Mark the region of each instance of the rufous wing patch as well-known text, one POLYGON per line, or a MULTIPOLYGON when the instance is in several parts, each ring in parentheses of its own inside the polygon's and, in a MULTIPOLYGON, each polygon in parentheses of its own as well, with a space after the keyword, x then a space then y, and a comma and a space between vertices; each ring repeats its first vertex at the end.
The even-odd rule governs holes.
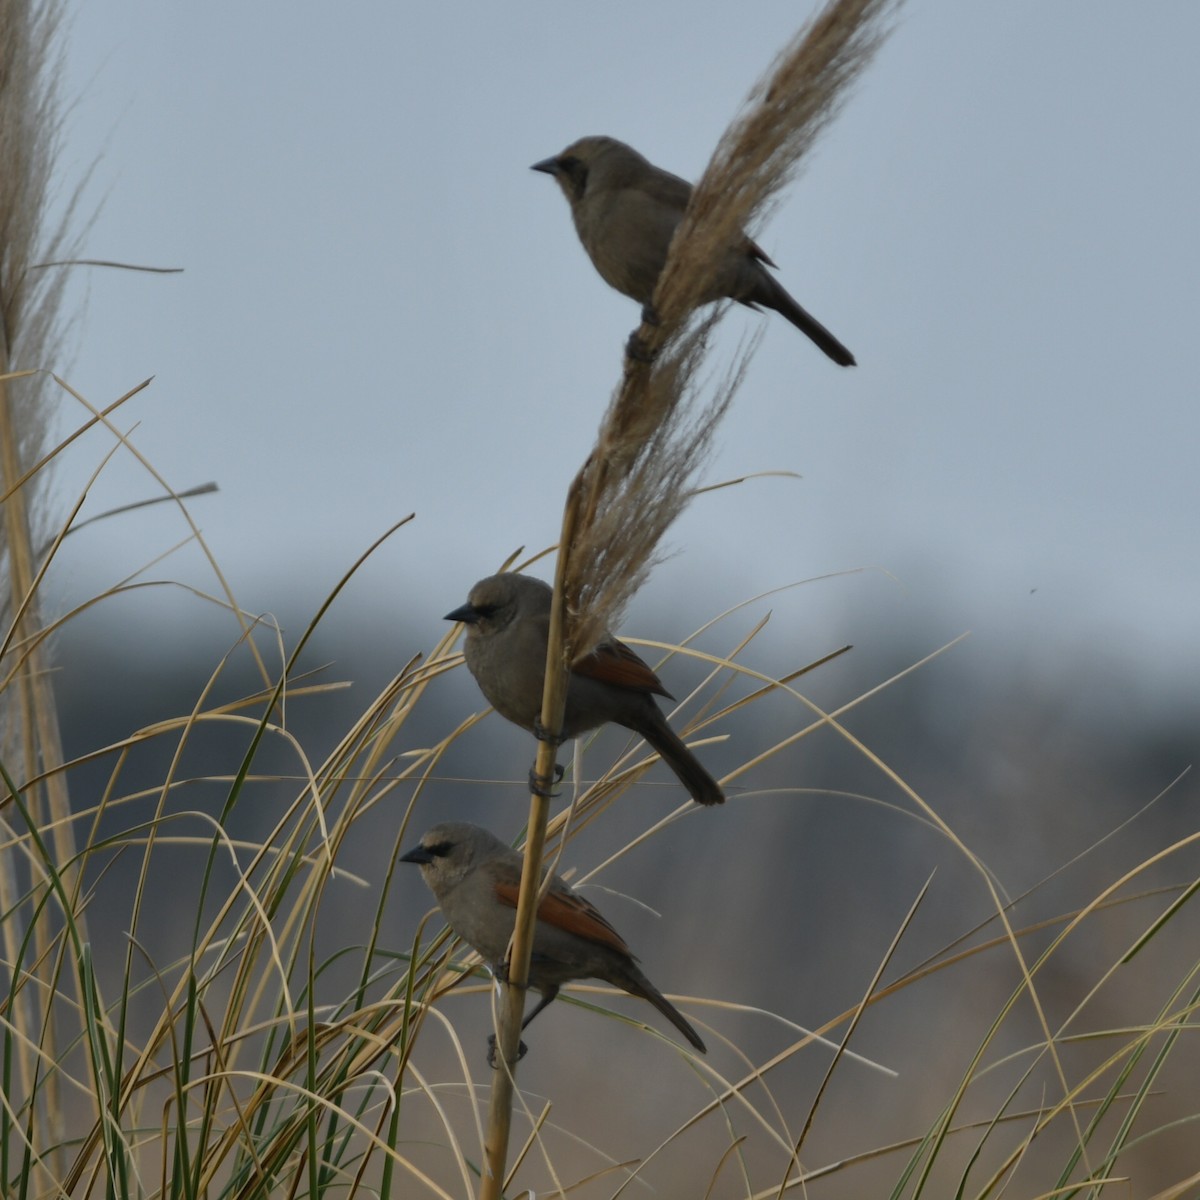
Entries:
POLYGON ((575 662, 571 669, 575 674, 628 689, 651 693, 673 699, 653 670, 630 648, 615 638, 600 643, 595 649, 575 662))
MULTIPOLYGON (((592 942, 611 948, 621 954, 631 956, 631 952, 625 942, 593 905, 564 886, 554 885, 541 903, 538 910, 538 920, 592 942)), ((515 909, 518 903, 519 885, 498 881, 495 885, 495 894, 502 903, 515 909)))

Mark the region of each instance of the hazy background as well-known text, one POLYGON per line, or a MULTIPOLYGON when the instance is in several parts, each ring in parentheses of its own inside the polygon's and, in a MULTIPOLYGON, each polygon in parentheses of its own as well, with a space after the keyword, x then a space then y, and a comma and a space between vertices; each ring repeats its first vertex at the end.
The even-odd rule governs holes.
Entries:
MULTIPOLYGON (((781 319, 731 312, 717 341, 726 361, 744 333, 768 325, 707 477, 794 471, 699 499, 671 536, 673 551, 628 613, 625 632, 674 641, 723 609, 790 582, 834 576, 752 604, 703 643, 724 651, 770 609, 773 620, 749 656, 758 669, 783 672, 848 641, 854 652, 807 683, 816 701, 834 708, 969 630, 969 639, 857 711, 850 727, 936 807, 1017 894, 1131 816, 1190 766, 1197 748, 1197 323, 1200 317, 1197 6, 914 3, 759 236, 790 291, 857 354, 860 367, 840 371, 781 319)), ((222 489, 191 508, 243 608, 276 615, 293 643, 341 574, 396 519, 417 514, 358 574, 325 621, 314 657, 357 685, 345 705, 292 714, 318 757, 393 672, 442 634, 441 616, 519 545, 538 550, 557 537, 563 489, 589 449, 638 308, 602 284, 583 255, 558 188, 527 167, 585 133, 612 133, 674 172, 695 178, 747 92, 812 8, 778 3, 706 8, 676 3, 575 6, 75 5, 62 77, 71 108, 62 149, 65 187, 93 165, 86 255, 185 269, 178 277, 79 269, 70 288, 81 313, 64 375, 98 407, 152 374, 155 382, 117 415, 141 451, 178 489, 213 478, 222 489)), ((690 819, 668 834, 678 857, 639 851, 604 880, 664 911, 658 923, 631 906, 606 904, 664 988, 775 1008, 813 1026, 856 999, 916 889, 938 868, 923 945, 931 949, 990 911, 977 876, 912 820, 832 791, 901 797, 826 731, 742 783, 772 792, 690 819), (756 974, 764 942, 796 969, 756 974)), ((59 642, 67 745, 77 753, 170 711, 185 711, 237 631, 229 617, 179 589, 120 598, 89 612, 59 642)), ((522 821, 530 742, 490 719, 447 767, 417 823, 467 813, 509 833, 522 821), (451 781, 506 778, 503 788, 451 781)), ((180 517, 165 506, 90 527, 66 543, 51 581, 63 607, 104 590, 187 535, 180 517)), ((1092 865, 1103 880, 1194 829, 1195 784, 1188 778, 1092 865)), ((589 1028, 585 1014, 548 1015, 528 1082, 559 1099, 550 1046, 575 1056, 589 1028)), ((81 516, 156 493, 152 479, 121 451, 93 484, 81 516)), ((439 737, 482 702, 464 673, 433 688, 413 739, 439 737)), ((709 755, 727 768, 804 721, 781 703, 709 755)), ((58 468, 62 506, 77 495, 113 441, 93 431, 58 468)), ((597 862, 645 817, 632 802, 578 845, 581 865, 597 862)), ((909 1109, 871 1080, 849 1109, 913 1131, 909 1109)), ((148 574, 215 589, 198 551, 188 546, 148 574)), ((379 844, 364 836, 359 870, 381 872, 394 831, 377 810, 379 844)), ((1043 898, 1055 912, 1095 894, 1078 873, 1043 898)), ((404 945, 426 901, 415 880, 393 936, 404 945)), ((637 793, 658 814, 680 799, 659 774, 637 793)), ((948 990, 945 1030, 957 1014, 990 1019, 977 998, 948 990)), ((453 1001, 456 1020, 486 1022, 483 1002, 453 1001)), ((680 695, 699 673, 677 663, 666 681, 680 695)), ((923 1042, 909 1047, 917 1076, 936 1067, 923 1042)), ((726 1020, 722 1029, 753 1046, 754 1032, 726 1020)), ((967 1061, 946 1045, 950 1076, 967 1061)))

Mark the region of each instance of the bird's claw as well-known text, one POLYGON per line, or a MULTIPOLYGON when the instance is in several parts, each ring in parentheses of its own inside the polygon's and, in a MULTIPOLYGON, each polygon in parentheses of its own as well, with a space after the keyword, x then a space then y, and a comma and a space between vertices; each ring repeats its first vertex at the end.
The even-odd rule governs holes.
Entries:
POLYGON ((535 718, 533 725, 533 731, 535 736, 539 741, 548 743, 556 747, 562 744, 566 739, 564 735, 560 732, 553 732, 546 727, 538 718, 535 718))
MULTIPOLYGON (((488 1064, 493 1070, 499 1069, 499 1064, 497 1060, 497 1039, 495 1033, 488 1035, 488 1054, 487 1058, 488 1064)), ((527 1047, 523 1041, 519 1041, 515 1062, 519 1062, 524 1057, 527 1052, 527 1047)))
POLYGON ((648 365, 653 363, 657 357, 657 353, 648 347, 637 331, 630 334, 625 350, 626 356, 629 360, 639 363, 648 365))
POLYGON ((641 310, 641 319, 644 324, 654 327, 658 327, 661 323, 659 315, 651 303, 646 303, 641 310))
POLYGON ((562 779, 564 772, 562 765, 555 763, 553 776, 549 777, 538 774, 535 767, 530 769, 528 779, 530 790, 532 794, 548 799, 554 799, 560 794, 553 790, 553 785, 562 779))

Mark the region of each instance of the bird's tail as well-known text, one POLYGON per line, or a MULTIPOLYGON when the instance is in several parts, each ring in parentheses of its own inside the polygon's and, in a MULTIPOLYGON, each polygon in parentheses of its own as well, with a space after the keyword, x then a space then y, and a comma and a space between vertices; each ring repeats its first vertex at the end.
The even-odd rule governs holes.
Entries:
POLYGON ((856 365, 856 359, 848 349, 796 301, 775 278, 763 271, 763 277, 769 281, 769 289, 760 288, 753 298, 755 302, 778 312, 807 336, 832 360, 839 365, 845 367, 856 365))
POLYGON ((670 726, 662 712, 648 696, 649 705, 644 718, 635 729, 659 755, 684 786, 694 801, 704 806, 709 806, 724 803, 725 795, 717 782, 670 726))
POLYGON ((703 1054, 707 1053, 706 1046, 694 1029, 682 1015, 653 985, 631 961, 624 966, 621 977, 608 980, 630 993, 647 1000, 657 1008, 662 1015, 668 1019, 694 1048, 703 1054))

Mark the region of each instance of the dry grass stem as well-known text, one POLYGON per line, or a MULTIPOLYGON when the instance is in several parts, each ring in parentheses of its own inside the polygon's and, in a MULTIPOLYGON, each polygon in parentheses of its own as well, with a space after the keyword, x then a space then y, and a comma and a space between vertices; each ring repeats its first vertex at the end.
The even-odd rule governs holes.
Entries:
MULTIPOLYGON (((637 335, 644 362, 630 354, 623 381, 606 414, 594 449, 569 490, 564 512, 552 606, 541 723, 550 732, 561 730, 569 665, 578 654, 587 652, 616 618, 649 572, 666 532, 687 505, 716 430, 742 380, 754 344, 740 352, 733 367, 705 401, 697 377, 723 306, 697 313, 716 254, 731 242, 778 190, 842 100, 846 89, 882 38, 880 20, 893 1, 833 0, 752 96, 749 109, 724 138, 676 234, 653 302, 659 323, 637 335)), ((480 1200, 496 1200, 501 1191, 511 1123, 515 1067, 550 808, 547 796, 535 793, 531 799, 522 883, 496 1040, 503 1066, 492 1083, 480 1200)), ((553 779, 556 743, 540 740, 534 772, 545 782, 553 779)))

